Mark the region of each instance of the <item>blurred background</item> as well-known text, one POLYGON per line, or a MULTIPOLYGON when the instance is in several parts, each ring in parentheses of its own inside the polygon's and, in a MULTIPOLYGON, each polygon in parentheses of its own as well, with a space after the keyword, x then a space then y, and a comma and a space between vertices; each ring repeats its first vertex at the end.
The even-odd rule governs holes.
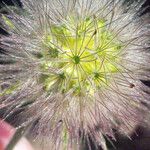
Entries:
MULTIPOLYGON (((117 133, 116 132, 117 142, 113 141, 114 147, 112 145, 108 140, 107 143, 109 146, 109 150, 150 150, 150 120, 149 118, 149 123, 146 125, 141 125, 136 128, 135 132, 131 135, 131 139, 122 136, 117 133)), ((19 7, 22 7, 22 5, 20 1, 18 0, 0 0, 0 10, 3 10, 4 3, 12 6, 14 1, 19 7)), ((141 14, 150 13, 150 0, 148 0, 143 4, 144 12, 141 14)), ((142 81, 145 85, 150 87, 150 80, 148 81, 142 81)), ((1 27, 0 29, 0 34, 7 34, 1 27)), ((12 122, 13 118, 9 118, 8 121, 10 124, 14 124, 12 122)), ((91 143, 92 150, 95 150, 95 148, 92 142, 91 143)), ((0 49, 0 53, 2 53, 5 51, 2 49, 0 49)), ((139 1, 137 0, 125 0, 128 1, 139 1)), ((3 113, 4 112, 0 112, 0 117, 3 113)), ((1 11, 4 13, 5 13, 5 11, 1 11)), ((88 150, 86 147, 85 150, 88 150)), ((2 63, 4 62, 0 62, 0 64, 2 63)), ((148 15, 150 16, 150 14, 148 15)), ((150 19, 150 17, 148 18, 150 19)), ((1 22, 0 24, 1 26, 1 22)), ((101 149, 100 147, 99 149, 101 149)))

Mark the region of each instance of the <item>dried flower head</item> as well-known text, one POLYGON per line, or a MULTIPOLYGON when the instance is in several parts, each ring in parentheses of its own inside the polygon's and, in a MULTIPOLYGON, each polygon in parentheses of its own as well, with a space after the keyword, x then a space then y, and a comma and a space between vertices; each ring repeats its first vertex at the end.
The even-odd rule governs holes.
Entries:
POLYGON ((22 0, 23 6, 23 11, 17 11, 8 7, 9 15, 1 15, 1 20, 5 26, 6 31, 9 32, 9 36, 2 36, 0 40, 1 42, 1 48, 5 49, 5 54, 1 54, 0 58, 3 62, 0 66, 0 83, 1 87, 0 100, 0 108, 8 108, 4 116, 5 119, 15 113, 15 118, 19 118, 20 126, 25 126, 37 120, 34 130, 35 135, 48 136, 51 149, 62 150, 62 149, 75 150, 81 149, 84 142, 89 140, 89 135, 96 145, 100 145, 106 150, 104 136, 114 138, 113 128, 128 136, 130 131, 143 120, 143 113, 146 109, 143 104, 147 104, 148 96, 145 91, 149 90, 141 81, 149 78, 148 71, 150 68, 150 56, 148 48, 148 34, 149 30, 146 16, 140 16, 138 13, 143 3, 139 2, 130 4, 120 0, 26 0, 22 0), (21 109, 22 111, 16 114, 21 109))

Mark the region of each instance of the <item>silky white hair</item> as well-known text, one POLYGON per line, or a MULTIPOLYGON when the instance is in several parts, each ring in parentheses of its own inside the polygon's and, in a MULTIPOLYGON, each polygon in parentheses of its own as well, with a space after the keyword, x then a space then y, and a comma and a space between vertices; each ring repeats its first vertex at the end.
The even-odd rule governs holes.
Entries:
MULTIPOLYGON (((150 67, 149 38, 149 22, 148 15, 140 15, 141 7, 144 2, 143 0, 131 4, 127 3, 122 0, 39 0, 22 0, 23 6, 23 10, 19 13, 8 7, 7 8, 9 15, 1 17, 4 28, 9 34, 9 36, 1 36, 1 48, 5 49, 5 54, 0 54, 0 61, 5 62, 0 65, 0 83, 1 87, 0 94, 0 109, 7 109, 3 117, 5 119, 16 112, 21 109, 22 111, 14 116, 21 126, 25 126, 35 121, 37 121, 31 133, 29 133, 43 138, 46 142, 50 146, 52 150, 60 150, 64 149, 73 150, 81 150, 86 140, 90 149, 89 136, 98 148, 99 145, 106 150, 105 138, 115 139, 113 128, 130 138, 130 132, 134 130, 135 126, 143 122, 145 113, 148 112, 147 106, 149 105, 149 88, 142 83, 141 80, 148 80, 150 67), (114 73, 110 72, 106 77, 111 78, 110 82, 105 88, 95 89, 94 95, 87 94, 84 88, 80 88, 83 94, 79 96, 74 96, 71 89, 63 93, 59 91, 58 82, 54 87, 49 94, 43 87, 43 83, 39 82, 39 78, 43 72, 40 66, 43 60, 33 54, 37 55, 44 49, 41 45, 44 36, 46 36, 52 26, 64 24, 69 26, 68 16, 73 14, 76 15, 74 23, 70 25, 72 32, 77 30, 78 19, 83 20, 87 17, 93 17, 97 20, 103 18, 106 22, 105 28, 115 36, 111 39, 119 39, 123 47, 116 57, 120 60, 116 62, 106 57, 115 67, 121 69, 114 73), (5 17, 9 18, 8 22, 5 17)), ((54 73, 60 69, 52 67, 47 71, 54 73)), ((54 43, 52 43, 55 48, 59 47, 54 43)))

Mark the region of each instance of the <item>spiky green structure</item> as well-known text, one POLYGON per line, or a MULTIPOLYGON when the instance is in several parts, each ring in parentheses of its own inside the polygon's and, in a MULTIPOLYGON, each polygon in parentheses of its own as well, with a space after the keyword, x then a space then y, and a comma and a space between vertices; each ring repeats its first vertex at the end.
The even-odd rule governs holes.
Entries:
POLYGON ((41 75, 41 82, 45 85, 45 89, 50 92, 58 91, 63 93, 67 93, 68 91, 73 90, 73 92, 77 97, 81 94, 90 94, 93 96, 94 92, 98 89, 105 88, 109 83, 111 79, 110 74, 114 73, 119 71, 119 67, 116 66, 112 63, 114 62, 118 63, 120 61, 119 54, 122 50, 122 43, 116 38, 114 38, 113 32, 109 31, 106 27, 106 21, 93 17, 89 18, 84 18, 81 20, 76 20, 77 15, 76 17, 74 13, 74 17, 69 17, 65 19, 67 23, 63 23, 58 25, 52 25, 48 30, 46 34, 43 38, 42 45, 43 50, 40 54, 43 61, 41 63, 41 68, 43 72, 43 75, 41 75), (55 68, 56 70, 55 72, 51 72, 47 71, 51 68, 55 68), (81 90, 84 88, 84 91, 81 90))

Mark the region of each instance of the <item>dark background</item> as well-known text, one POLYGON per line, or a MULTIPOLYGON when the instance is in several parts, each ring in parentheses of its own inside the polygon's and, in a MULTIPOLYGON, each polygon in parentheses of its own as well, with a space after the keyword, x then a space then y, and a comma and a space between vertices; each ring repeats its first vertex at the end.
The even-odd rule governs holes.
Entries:
MULTIPOLYGON (((149 129, 145 127, 139 126, 136 130, 136 134, 133 134, 131 137, 132 140, 129 139, 121 136, 122 135, 116 135, 117 137, 117 142, 113 142, 116 148, 116 150, 150 150, 150 129, 149 129)), ((143 14, 148 13, 150 13, 150 0, 147 0, 143 6, 143 8, 146 8, 144 12, 143 13, 143 14)), ((3 4, 2 1, 6 4, 9 5, 13 5, 13 2, 11 0, 0 0, 0 9, 3 8, 3 4)), ((22 5, 19 0, 13 0, 19 5, 17 6, 22 7, 22 5)), ((143 81, 144 84, 150 87, 150 81, 143 81)), ((0 34, 7 34, 4 30, 0 28, 0 34)), ((108 145, 110 145, 110 150, 115 150, 111 145, 108 141, 108 145)), ((92 150, 95 150, 94 146, 91 141, 91 144, 92 150)), ((137 0, 125 0, 128 1, 139 1, 137 0)), ((1 50, 0 48, 0 52, 3 52, 2 48, 1 50)), ((85 149, 87 150, 87 148, 85 149)))

